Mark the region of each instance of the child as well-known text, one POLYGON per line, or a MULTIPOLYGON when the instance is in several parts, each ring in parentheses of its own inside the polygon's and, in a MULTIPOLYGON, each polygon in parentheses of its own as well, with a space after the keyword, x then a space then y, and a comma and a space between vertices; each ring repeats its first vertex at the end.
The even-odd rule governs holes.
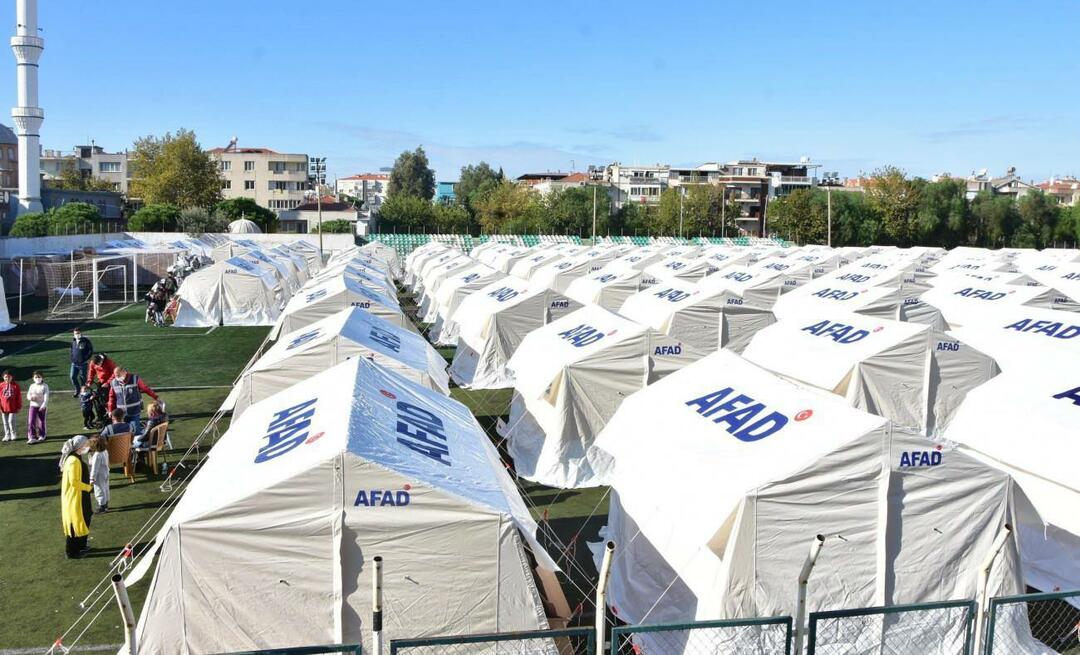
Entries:
POLYGON ((109 456, 107 448, 107 438, 95 437, 90 439, 90 454, 89 458, 90 470, 90 477, 98 507, 96 513, 101 514, 109 511, 108 505, 110 500, 109 477, 109 456))
POLYGON ((159 401, 155 401, 150 403, 147 410, 149 418, 145 424, 143 433, 135 438, 133 442, 133 448, 138 449, 148 449, 153 445, 149 443, 149 432, 156 426, 168 421, 168 417, 164 409, 164 405, 159 401))
POLYGON ((16 415, 21 410, 22 404, 21 388, 15 381, 11 371, 3 371, 3 381, 0 385, 0 410, 2 414, 4 433, 3 441, 14 441, 16 437, 16 415))
POLYGON ((95 395, 89 383, 83 385, 79 395, 80 405, 84 422, 84 429, 93 430, 94 426, 92 425, 94 418, 94 405, 95 395))
POLYGON ((29 403, 27 443, 32 444, 41 442, 46 440, 46 414, 50 391, 49 387, 44 381, 42 373, 38 371, 33 371, 33 382, 28 388, 26 395, 29 403))

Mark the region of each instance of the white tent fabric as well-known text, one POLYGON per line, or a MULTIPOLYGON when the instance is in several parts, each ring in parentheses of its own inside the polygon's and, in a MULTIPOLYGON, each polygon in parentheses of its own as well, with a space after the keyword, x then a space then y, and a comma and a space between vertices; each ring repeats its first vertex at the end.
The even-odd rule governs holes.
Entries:
POLYGON ((956 327, 979 323, 989 313, 999 312, 1002 307, 1015 308, 1021 306, 1050 310, 1054 309, 1075 310, 1076 306, 1069 301, 1068 297, 1055 289, 1042 286, 1023 286, 986 282, 964 276, 942 281, 922 295, 922 300, 939 308, 951 326, 956 327))
POLYGON ((359 248, 360 252, 370 255, 386 264, 389 271, 397 278, 401 277, 403 270, 403 264, 396 249, 388 245, 378 242, 370 242, 359 248))
POLYGON ((678 256, 669 256, 648 266, 644 270, 646 275, 656 280, 658 284, 686 282, 696 282, 721 268, 708 258, 700 258, 690 259, 678 256))
MULTIPOLYGON (((1013 518, 1014 484, 1009 477, 959 452, 944 450, 919 437, 891 431, 887 420, 848 407, 839 399, 786 382, 727 351, 719 351, 634 394, 608 423, 597 444, 616 459, 607 536, 619 544, 609 583, 609 604, 624 622, 658 623, 704 619, 794 615, 795 581, 815 534, 826 536, 807 593, 808 611, 970 598, 975 595, 979 566, 997 535, 1013 518)), ((1020 592, 1016 545, 1010 540, 995 561, 989 584, 992 595, 1020 592)), ((966 627, 962 622, 951 637, 962 637, 966 627)))
POLYGON ((307 287, 341 276, 345 276, 385 295, 392 296, 396 294, 396 288, 386 272, 374 268, 358 260, 346 260, 329 266, 312 278, 307 287))
POLYGON ((1030 362, 1044 350, 1080 358, 1080 316, 1072 312, 1039 309, 1034 307, 1016 306, 986 312, 983 318, 963 327, 951 330, 951 335, 994 357, 1004 371, 1012 368, 1025 369, 1030 366, 1030 362))
POLYGON ((661 249, 654 247, 646 247, 631 251, 613 260, 602 269, 605 272, 621 272, 627 269, 639 270, 643 270, 650 265, 663 259, 664 255, 661 249))
POLYGON ((901 286, 874 286, 830 279, 824 284, 818 284, 825 278, 820 278, 779 297, 772 309, 778 318, 793 318, 835 311, 846 311, 885 319, 926 324, 938 330, 947 330, 950 326, 940 310, 925 298, 909 297, 901 286))
POLYGON ((4 332, 12 329, 16 326, 10 321, 9 311, 7 305, 3 280, 0 276, 0 299, 3 299, 0 303, 0 332, 4 332))
POLYGON ((785 290, 796 288, 799 283, 810 280, 810 267, 805 265, 801 267, 806 275, 790 279, 780 267, 789 265, 773 262, 770 268, 733 266, 720 270, 702 279, 697 284, 702 291, 713 293, 725 291, 730 291, 743 300, 743 304, 770 309, 785 290))
MULTIPOLYGON (((549 627, 524 548, 527 544, 543 568, 554 571, 555 565, 535 540, 536 526, 489 440, 465 406, 383 370, 356 357, 250 407, 221 438, 156 537, 156 568, 137 627, 141 652, 201 653, 289 647, 299 644, 359 643, 370 650, 371 558, 384 556, 384 633, 387 639, 462 633, 544 629, 549 627)), ((154 560, 147 554, 129 576, 129 585, 139 579, 154 560)))
POLYGON ((994 380, 971 392, 944 435, 944 443, 957 443, 960 450, 1012 475, 1023 489, 1031 505, 1021 507, 1019 523, 1024 575, 1027 584, 1044 591, 1080 589, 1080 478, 1075 470, 1080 457, 1080 358, 1041 349, 1029 351, 1033 356, 1028 365, 1007 370, 994 380))
POLYGON ((822 313, 785 319, 757 333, 743 354, 746 359, 786 378, 839 395, 856 408, 891 419, 898 428, 928 436, 935 435, 946 427, 968 392, 997 375, 1000 370, 993 358, 960 340, 921 324, 900 322, 843 312, 822 313))
POLYGON ((254 234, 261 233, 262 231, 257 224, 250 220, 242 218, 230 222, 228 226, 229 232, 233 234, 254 234))
POLYGON ((405 285, 411 289, 415 287, 418 278, 424 265, 430 260, 448 253, 450 249, 440 244, 432 242, 418 248, 409 254, 406 259, 405 276, 404 281, 405 285))
POLYGON ((644 277, 642 271, 630 267, 620 270, 611 270, 606 268, 573 281, 567 288, 566 295, 582 304, 595 304, 611 311, 618 311, 629 297, 651 286, 643 281, 644 277))
POLYGON ((277 286, 281 288, 286 297, 291 297, 299 288, 298 279, 288 271, 284 264, 273 260, 256 250, 249 250, 245 253, 231 258, 232 261, 244 261, 258 269, 265 275, 274 279, 277 286))
POLYGON ((705 355, 722 347, 741 353, 758 331, 774 323, 776 319, 770 310, 745 304, 739 296, 728 291, 704 291, 688 282, 659 283, 628 298, 618 311, 622 315, 677 339, 705 355))
POLYGON ((185 278, 177 292, 180 301, 174 327, 209 327, 221 325, 234 326, 273 325, 281 315, 283 298, 282 291, 272 276, 243 260, 231 258, 199 270, 185 278))
POLYGON ((472 389, 492 389, 513 387, 513 376, 507 369, 507 363, 525 337, 534 330, 579 308, 580 304, 549 289, 530 286, 528 282, 509 275, 466 297, 450 319, 458 324, 458 346, 450 368, 450 375, 459 386, 472 389))
POLYGON ((427 337, 438 346, 453 346, 457 344, 458 336, 458 325, 452 318, 463 301, 469 296, 506 277, 502 272, 481 263, 475 263, 474 265, 458 271, 442 282, 432 305, 432 324, 427 337))
POLYGON ((534 273, 542 267, 548 264, 564 259, 565 256, 561 254, 554 249, 549 248, 531 253, 514 264, 510 270, 510 274, 524 280, 529 280, 534 273))
POLYGON ((419 335, 382 319, 358 307, 351 307, 290 333, 285 334, 250 367, 241 374, 231 394, 234 421, 249 406, 281 390, 300 383, 338 363, 354 357, 361 357, 378 364, 385 369, 445 395, 449 395, 449 381, 444 358, 419 335))
POLYGON ((427 271, 423 281, 423 290, 418 299, 418 314, 423 322, 432 323, 436 317, 436 300, 439 289, 444 281, 477 265, 476 261, 467 256, 460 256, 427 271))
POLYGON ((586 276, 599 269, 603 264, 595 258, 583 254, 570 258, 564 258, 542 266, 535 270, 530 280, 533 284, 551 289, 557 292, 565 294, 571 283, 580 278, 586 276))
POLYGON ((381 318, 401 327, 415 331, 415 327, 407 318, 395 299, 368 288, 344 276, 339 276, 314 285, 310 285, 292 298, 285 308, 270 334, 270 339, 277 339, 280 335, 289 333, 350 307, 359 307, 381 318))
POLYGON ((594 305, 588 305, 529 333, 514 353, 507 365, 514 377, 514 394, 509 413, 509 423, 500 433, 508 439, 508 448, 518 475, 550 486, 572 488, 603 484, 611 465, 610 457, 592 447, 596 436, 626 397, 650 382, 659 379, 704 354, 672 338, 594 305))
POLYGON ((301 286, 311 278, 311 274, 307 260, 298 252, 282 246, 277 246, 269 251, 269 254, 274 257, 285 260, 289 263, 301 286))
POLYGON ((417 294, 418 298, 422 298, 425 293, 425 288, 434 272, 447 266, 454 267, 457 262, 471 262, 471 259, 456 249, 450 249, 428 259, 424 261, 411 289, 417 294))

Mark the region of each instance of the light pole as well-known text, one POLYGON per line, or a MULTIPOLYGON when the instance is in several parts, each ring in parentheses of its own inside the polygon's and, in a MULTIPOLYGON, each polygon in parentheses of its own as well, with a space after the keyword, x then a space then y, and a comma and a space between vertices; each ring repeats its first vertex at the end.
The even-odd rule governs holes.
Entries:
POLYGON ((684 209, 685 187, 680 185, 680 195, 679 222, 679 238, 682 239, 683 237, 683 221, 684 209))
POLYGON ((310 159, 309 168, 312 184, 312 186, 315 191, 317 199, 317 222, 319 234, 319 246, 320 258, 323 258, 323 242, 321 200, 321 187, 325 181, 325 157, 314 157, 310 159))
POLYGON ((593 196, 592 219, 592 246, 595 247, 596 243, 596 231, 597 209, 597 187, 593 184, 593 196))

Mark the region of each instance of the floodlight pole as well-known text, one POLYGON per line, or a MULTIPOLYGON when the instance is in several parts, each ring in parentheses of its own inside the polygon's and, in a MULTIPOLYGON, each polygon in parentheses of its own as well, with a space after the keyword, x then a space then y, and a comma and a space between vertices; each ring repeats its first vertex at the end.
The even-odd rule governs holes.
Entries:
POLYGON ((826 186, 827 194, 827 245, 831 248, 831 223, 832 219, 831 200, 831 186, 826 186))
POLYGON ((596 231, 597 209, 597 188, 594 184, 593 189, 593 196, 592 219, 592 245, 595 246, 596 244, 596 231))

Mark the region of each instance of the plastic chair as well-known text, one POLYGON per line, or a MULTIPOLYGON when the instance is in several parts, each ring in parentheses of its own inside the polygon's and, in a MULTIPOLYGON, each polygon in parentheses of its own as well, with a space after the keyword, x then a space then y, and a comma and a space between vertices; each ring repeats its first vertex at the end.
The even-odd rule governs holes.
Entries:
POLYGON ((149 451, 148 460, 151 471, 157 472, 157 453, 161 451, 163 458, 166 449, 168 422, 166 421, 156 426, 149 431, 148 437, 149 451))
POLYGON ((107 438, 107 450, 109 458, 109 468, 122 464, 124 474, 128 477, 131 482, 134 482, 133 472, 132 447, 133 437, 132 433, 128 432, 111 436, 107 438))

